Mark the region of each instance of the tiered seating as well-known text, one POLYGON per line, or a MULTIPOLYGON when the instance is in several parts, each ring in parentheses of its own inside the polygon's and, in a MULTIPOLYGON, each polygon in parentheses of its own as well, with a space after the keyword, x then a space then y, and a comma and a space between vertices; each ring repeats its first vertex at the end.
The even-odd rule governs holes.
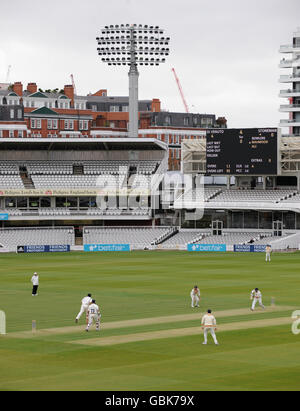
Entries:
POLYGON ((140 208, 132 210, 130 209, 123 209, 111 207, 112 208, 105 209, 97 208, 93 208, 86 211, 86 214, 90 216, 99 216, 103 215, 110 216, 119 216, 124 215, 141 216, 145 216, 149 215, 150 209, 148 208, 140 208))
POLYGON ((211 200, 207 201, 216 202, 271 202, 275 203, 287 198, 293 194, 293 191, 284 189, 282 190, 224 190, 211 200))
POLYGON ((254 244, 256 245, 263 244, 261 245, 270 244, 274 241, 279 239, 283 239, 288 237, 287 235, 279 237, 278 236, 274 236, 270 234, 269 235, 267 234, 262 238, 257 240, 254 244))
POLYGON ((100 176, 94 175, 45 175, 32 175, 32 179, 35 186, 35 188, 42 188, 46 187, 51 188, 71 188, 102 187, 106 187, 119 188, 118 179, 116 179, 116 176, 110 175, 102 175, 100 176))
POLYGON ((126 175, 124 174, 115 175, 111 174, 101 174, 103 175, 98 175, 96 178, 96 186, 100 188, 113 188, 117 189, 122 187, 125 181, 126 175))
POLYGON ((185 231, 180 231, 162 243, 164 245, 162 246, 170 247, 178 245, 184 246, 190 243, 193 243, 198 242, 203 238, 204 238, 205 234, 196 230, 183 230, 185 231))
POLYGON ((24 185, 22 180, 20 176, 15 174, 8 174, 4 175, 0 175, 0 190, 1 188, 4 189, 24 189, 24 185))
POLYGON ((132 188, 149 189, 151 188, 151 175, 135 174, 132 180, 132 184, 131 186, 132 188))
POLYGON ((117 161, 104 161, 92 162, 84 163, 84 174, 127 174, 129 165, 129 161, 119 161, 115 160, 117 161))
POLYGON ((0 213, 8 213, 9 215, 16 216, 22 216, 22 211, 19 209, 14 208, 11 208, 7 209, 0 209, 0 213))
POLYGON ((65 208, 60 208, 56 207, 58 208, 40 208, 38 211, 39 215, 42 216, 66 216, 71 215, 71 211, 69 209, 65 208))
POLYGON ((9 162, 1 162, 0 165, 0 174, 2 175, 15 174, 19 174, 19 168, 16 164, 9 162))
POLYGON ((69 175, 73 173, 73 166, 71 163, 53 162, 27 162, 26 165, 29 174, 34 175, 32 174, 49 175, 69 175))
MULTIPOLYGON (((200 196, 204 195, 204 200, 205 202, 209 201, 209 199, 213 197, 217 194, 221 192, 221 189, 219 188, 208 187, 204 187, 203 192, 200 187, 199 190, 190 190, 186 192, 182 198, 185 202, 194 201, 198 200, 200 196)), ((202 200, 202 198, 199 199, 202 200)))
POLYGON ((199 241, 196 243, 203 244, 222 244, 231 245, 244 244, 248 243, 252 240, 257 240, 260 238, 260 234, 256 232, 247 232, 243 233, 225 233, 222 235, 210 235, 199 241))
POLYGON ((142 174, 153 174, 155 171, 157 166, 157 162, 155 161, 139 161, 141 162, 137 163, 138 168, 138 172, 142 174))
POLYGON ((171 228, 162 227, 156 228, 147 228, 143 227, 131 228, 117 228, 107 227, 103 228, 93 227, 85 227, 83 233, 83 244, 129 244, 144 248, 154 244, 157 239, 163 235, 166 234, 172 230, 171 228))
POLYGON ((0 229, 0 243, 6 248, 12 251, 15 251, 18 245, 74 245, 75 240, 74 233, 74 228, 72 227, 56 228, 49 227, 45 228, 8 228, 0 229))
POLYGON ((276 237, 268 238, 268 241, 263 244, 269 244, 271 245, 273 250, 277 250, 294 249, 299 250, 300 238, 300 232, 295 232, 297 233, 292 233, 289 235, 284 236, 280 237, 276 237))
POLYGON ((292 196, 287 198, 284 200, 282 201, 287 202, 298 203, 300 206, 300 194, 298 193, 296 193, 296 194, 292 196))

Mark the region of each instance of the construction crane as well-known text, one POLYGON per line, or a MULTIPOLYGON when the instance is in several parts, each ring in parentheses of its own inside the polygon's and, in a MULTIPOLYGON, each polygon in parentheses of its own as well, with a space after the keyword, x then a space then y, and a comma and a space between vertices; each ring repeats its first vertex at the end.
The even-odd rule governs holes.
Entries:
POLYGON ((74 80, 74 77, 72 73, 71 75, 70 75, 73 87, 74 91, 74 94, 77 95, 76 88, 74 80))
POLYGON ((172 70, 175 77, 175 79, 177 83, 182 100, 185 108, 186 113, 189 113, 189 109, 183 93, 183 91, 179 80, 177 76, 174 68, 170 69, 172 70))

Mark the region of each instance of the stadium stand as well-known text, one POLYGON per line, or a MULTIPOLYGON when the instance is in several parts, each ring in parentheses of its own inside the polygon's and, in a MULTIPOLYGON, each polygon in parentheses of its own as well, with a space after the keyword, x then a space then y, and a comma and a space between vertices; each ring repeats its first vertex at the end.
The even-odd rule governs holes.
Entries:
POLYGON ((161 186, 155 197, 148 191, 155 183, 158 187, 168 168, 167 147, 161 147, 159 142, 148 139, 141 144, 124 139, 119 139, 111 143, 109 138, 101 138, 96 144, 84 141, 83 146, 73 142, 36 142, 34 149, 30 146, 20 151, 9 141, 0 154, 0 212, 2 219, 2 228, 0 242, 5 243, 14 251, 16 245, 36 245, 67 244, 79 246, 86 244, 129 244, 134 248, 186 249, 187 245, 192 243, 237 245, 270 243, 277 247, 297 246, 299 238, 293 236, 300 224, 300 192, 296 185, 283 186, 269 185, 259 185, 251 190, 249 184, 221 185, 220 180, 203 186, 203 191, 189 189, 182 194, 182 185, 172 184, 165 201, 161 186), (203 197, 204 218, 188 224, 184 219, 185 210, 191 211, 203 197), (69 235, 56 229, 38 227, 45 220, 49 226, 65 226, 73 232, 69 235), (280 228, 275 235, 275 224, 279 221, 280 228), (184 200, 180 207, 176 207, 178 199, 184 200), (19 228, 18 225, 32 227, 38 228, 19 228), (221 229, 215 223, 217 219, 221 229))
POLYGON ((262 202, 273 202, 275 203, 283 200, 293 195, 296 192, 294 191, 282 189, 283 190, 236 190, 223 190, 219 193, 212 199, 207 201, 218 202, 257 202, 255 201, 262 202))
POLYGON ((134 247, 141 248, 147 248, 158 243, 162 237, 173 232, 173 228, 167 227, 160 227, 156 228, 142 227, 131 228, 121 227, 85 227, 83 233, 83 244, 129 244, 134 247))
POLYGON ((271 239, 273 240, 268 239, 268 244, 270 244, 271 245, 273 250, 283 250, 292 249, 297 250, 299 249, 300 239, 300 233, 298 232, 299 233, 295 233, 288 236, 278 237, 271 239))
POLYGON ((4 175, 0 175, 0 188, 7 188, 9 189, 14 188, 18 188, 23 189, 24 187, 23 181, 19 175, 11 174, 8 174, 4 175))
POLYGON ((201 232, 197 230, 191 230, 185 229, 187 230, 181 230, 177 232, 177 233, 165 240, 162 244, 162 248, 175 248, 176 246, 183 247, 189 244, 193 243, 198 242, 204 238, 204 237, 209 235, 209 233, 207 232, 201 232))
POLYGON ((243 232, 235 233, 229 232, 231 233, 225 233, 221 235, 209 235, 197 242, 200 244, 222 244, 231 245, 246 244, 250 242, 250 241, 254 242, 258 241, 261 237, 262 234, 261 234, 257 232, 243 232))
POLYGON ((75 245, 74 228, 72 227, 45 227, 41 228, 37 227, 35 228, 4 228, 0 229, 0 243, 6 248, 11 251, 16 251, 16 246, 27 245, 75 245))

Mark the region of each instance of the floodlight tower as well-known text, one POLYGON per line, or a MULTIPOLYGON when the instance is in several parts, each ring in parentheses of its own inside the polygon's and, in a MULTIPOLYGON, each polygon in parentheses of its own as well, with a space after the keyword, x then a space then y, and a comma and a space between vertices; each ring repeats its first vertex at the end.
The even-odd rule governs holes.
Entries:
POLYGON ((114 25, 106 26, 101 31, 101 37, 97 37, 98 47, 98 54, 102 56, 101 60, 109 65, 130 65, 129 74, 129 122, 128 133, 129 137, 138 137, 138 80, 139 74, 138 69, 138 65, 155 66, 165 62, 165 56, 169 56, 169 44, 170 38, 163 36, 164 31, 157 26, 153 26, 132 24, 123 24, 119 25, 114 25))

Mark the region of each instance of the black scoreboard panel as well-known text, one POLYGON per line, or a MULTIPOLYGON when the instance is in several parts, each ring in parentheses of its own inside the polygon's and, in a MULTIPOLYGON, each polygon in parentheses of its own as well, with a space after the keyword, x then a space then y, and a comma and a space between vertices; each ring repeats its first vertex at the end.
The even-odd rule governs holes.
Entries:
POLYGON ((206 173, 209 175, 277 175, 277 128, 261 129, 248 128, 246 129, 215 129, 207 130, 206 135, 206 173))

